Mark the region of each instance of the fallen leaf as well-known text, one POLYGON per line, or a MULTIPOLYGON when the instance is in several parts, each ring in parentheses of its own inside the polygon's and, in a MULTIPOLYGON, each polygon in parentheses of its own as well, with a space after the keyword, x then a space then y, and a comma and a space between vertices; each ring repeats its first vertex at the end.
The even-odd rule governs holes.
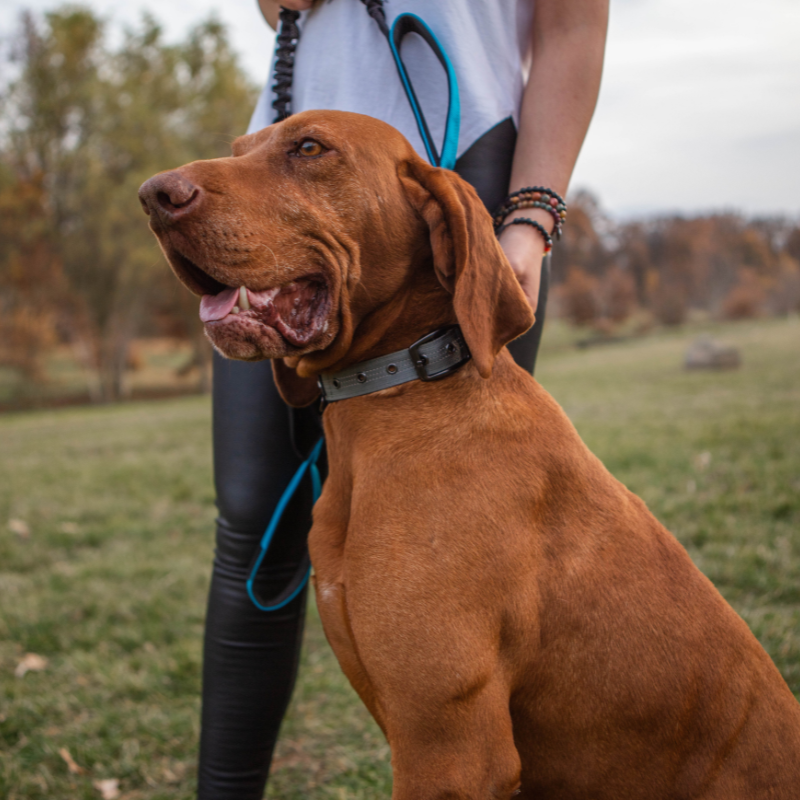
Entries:
POLYGON ((59 754, 66 764, 68 769, 71 774, 78 775, 85 774, 86 770, 78 765, 74 760, 67 748, 61 747, 58 752, 59 754))
POLYGON ((710 465, 713 457, 709 451, 704 451, 697 454, 694 459, 694 466, 697 471, 705 471, 710 465))
POLYGON ((30 535, 30 529, 27 523, 21 519, 9 519, 8 523, 8 527, 11 532, 16 534, 22 538, 28 538, 30 535))
POLYGON ((17 678, 22 678, 29 671, 42 671, 46 668, 48 663, 46 659, 35 653, 27 653, 20 661, 17 665, 14 673, 17 678))
POLYGON ((119 783, 119 779, 105 779, 93 781, 93 785, 100 793, 103 800, 115 800, 120 797, 119 783))

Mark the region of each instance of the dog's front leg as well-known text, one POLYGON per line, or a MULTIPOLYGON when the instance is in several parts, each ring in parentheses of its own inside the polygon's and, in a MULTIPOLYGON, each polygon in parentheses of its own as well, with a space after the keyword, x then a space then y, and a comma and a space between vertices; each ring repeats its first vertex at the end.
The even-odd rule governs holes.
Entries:
POLYGON ((457 591, 441 596, 438 602, 417 593, 396 592, 397 582, 362 582, 355 578, 344 586, 346 623, 353 653, 357 655, 359 672, 368 687, 368 707, 375 709, 392 750, 393 800, 508 800, 519 787, 521 763, 513 738, 508 674, 497 646, 497 633, 490 621, 493 615, 479 609, 464 609, 457 591))
POLYGON ((499 674, 486 669, 479 655, 459 667, 452 660, 455 648, 450 649, 447 660, 432 659, 430 650, 384 661, 369 638, 363 640, 361 648, 356 643, 343 584, 323 582, 318 575, 316 583, 318 605, 328 639, 346 675, 384 732, 391 746, 394 781, 393 800, 505 800, 519 787, 520 761, 513 740, 508 691, 499 674), (370 671, 362 660, 360 649, 365 649, 370 671))
POLYGON ((359 656, 354 642, 347 612, 344 587, 341 581, 324 579, 318 572, 314 582, 317 604, 325 634, 345 675, 383 731, 384 735, 387 733, 373 687, 359 656))
POLYGON ((407 627, 408 616, 393 614, 392 609, 381 604, 365 606, 349 596, 344 582, 329 579, 324 570, 318 570, 316 584, 317 600, 326 635, 346 675, 386 735, 392 751, 393 800, 507 800, 520 786, 520 759, 513 740, 508 687, 491 641, 475 635, 477 626, 465 626, 469 634, 458 641, 446 627, 440 628, 434 614, 421 629, 417 624, 407 627))
POLYGON ((375 522, 385 514, 366 503, 350 504, 350 484, 335 479, 347 470, 333 471, 315 510, 309 545, 317 577, 317 601, 326 635, 347 677, 382 728, 392 749, 393 800, 508 800, 520 786, 521 761, 514 743, 510 710, 510 689, 514 681, 514 662, 503 645, 509 635, 503 603, 488 602, 483 587, 488 582, 504 585, 486 564, 500 564, 504 574, 509 572, 504 561, 476 554, 481 538, 464 536, 465 526, 454 526, 456 542, 450 542, 451 525, 440 531, 442 553, 431 553, 433 534, 420 536, 415 520, 403 516, 402 527, 375 522), (483 564, 481 571, 469 567, 475 559, 483 564))
POLYGON ((404 698, 399 695, 386 701, 387 734, 391 746, 394 783, 392 800, 506 800, 515 794, 520 785, 520 759, 514 744, 508 705, 508 694, 500 684, 491 682, 483 686, 476 686, 466 696, 445 698, 433 705, 424 693, 415 693, 411 685, 404 698))

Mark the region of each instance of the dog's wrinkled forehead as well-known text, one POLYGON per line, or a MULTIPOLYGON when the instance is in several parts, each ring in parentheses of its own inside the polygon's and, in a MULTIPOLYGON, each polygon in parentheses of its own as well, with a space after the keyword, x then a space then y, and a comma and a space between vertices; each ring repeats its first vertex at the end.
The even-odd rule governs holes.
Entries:
POLYGON ((238 138, 233 142, 232 151, 234 157, 250 155, 267 157, 279 153, 288 157, 293 156, 309 160, 330 158, 349 162, 354 166, 365 160, 371 162, 376 159, 397 161, 414 157, 414 152, 407 140, 393 127, 377 119, 363 115, 334 111, 315 111, 300 113, 256 132, 238 138), (322 150, 314 150, 313 142, 320 144, 322 150))

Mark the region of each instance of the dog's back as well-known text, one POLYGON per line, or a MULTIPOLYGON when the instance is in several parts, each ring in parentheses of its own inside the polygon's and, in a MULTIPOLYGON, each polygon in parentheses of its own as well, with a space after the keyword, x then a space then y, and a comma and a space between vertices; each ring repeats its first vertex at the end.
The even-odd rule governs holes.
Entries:
POLYGON ((613 478, 585 446, 554 400, 503 352, 488 382, 467 370, 440 386, 416 385, 330 408, 325 420, 332 463, 331 480, 317 508, 312 541, 320 607, 327 629, 341 631, 331 639, 350 677, 385 728, 396 754, 410 731, 415 775, 424 772, 422 752, 441 748, 441 724, 471 732, 457 738, 475 763, 504 763, 498 754, 512 746, 519 755, 523 797, 660 798, 797 798, 800 785, 800 707, 756 638, 641 501, 613 478), (440 426, 441 408, 448 408, 449 425, 440 426))

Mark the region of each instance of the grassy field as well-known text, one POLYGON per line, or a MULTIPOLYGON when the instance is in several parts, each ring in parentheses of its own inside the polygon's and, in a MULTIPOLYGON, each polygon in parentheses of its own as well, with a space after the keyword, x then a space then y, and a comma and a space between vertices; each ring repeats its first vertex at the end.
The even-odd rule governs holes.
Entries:
MULTIPOLYGON (((207 398, 0 416, 0 797, 15 800, 100 798, 93 782, 117 778, 123 799, 193 798, 198 717, 202 623, 212 550, 213 496, 210 467, 210 406, 207 398), (47 659, 45 668, 15 678, 15 669, 27 652, 47 659), (70 772, 64 751, 76 762, 70 772)), ((658 333, 644 339, 579 351, 568 345, 572 334, 557 326, 549 328, 537 376, 562 404, 589 445, 676 535, 759 637, 796 694, 800 694, 800 320, 732 324, 713 331, 743 350, 742 369, 716 374, 682 372, 680 358, 693 332, 658 333)), ((388 796, 391 784, 388 747, 340 673, 311 608, 300 682, 282 736, 268 796, 277 800, 349 800, 388 796)))

